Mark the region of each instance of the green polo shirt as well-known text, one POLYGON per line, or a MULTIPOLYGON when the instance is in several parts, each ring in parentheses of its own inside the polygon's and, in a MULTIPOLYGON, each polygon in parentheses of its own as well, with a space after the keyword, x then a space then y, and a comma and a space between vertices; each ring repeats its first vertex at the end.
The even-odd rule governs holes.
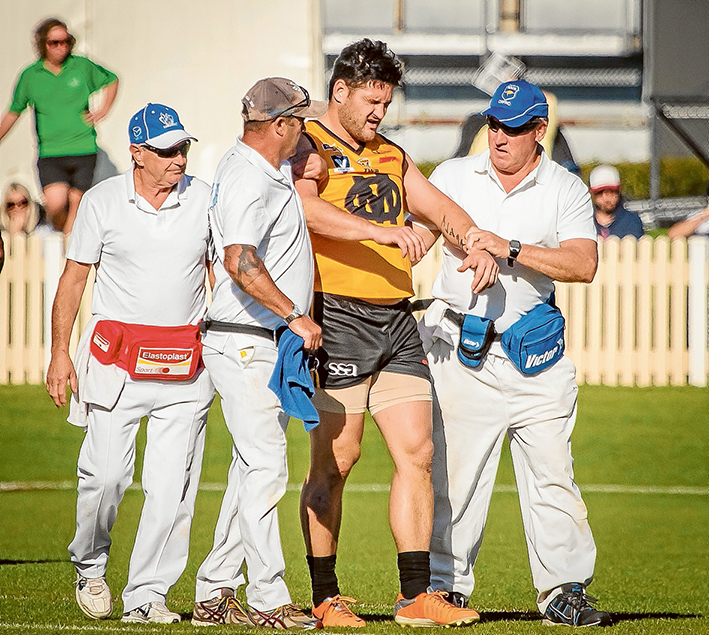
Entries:
POLYGON ((21 113, 29 106, 34 109, 36 130, 40 157, 69 156, 92 154, 97 153, 96 134, 94 127, 86 124, 82 116, 89 107, 89 98, 91 94, 116 80, 116 75, 84 57, 69 56, 62 66, 61 72, 57 75, 46 69, 42 59, 25 69, 20 75, 9 110, 17 114, 21 113))

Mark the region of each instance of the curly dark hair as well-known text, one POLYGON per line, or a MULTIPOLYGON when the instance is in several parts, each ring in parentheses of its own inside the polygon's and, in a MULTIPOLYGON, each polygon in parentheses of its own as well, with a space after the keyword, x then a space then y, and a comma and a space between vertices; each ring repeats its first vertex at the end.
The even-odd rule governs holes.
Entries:
POLYGON ((69 42, 69 50, 68 55, 71 55, 76 41, 75 37, 69 32, 66 24, 57 18, 49 18, 42 21, 35 30, 35 47, 40 59, 46 59, 47 55, 47 36, 50 30, 56 27, 62 27, 67 30, 69 42))
POLYGON ((365 84, 370 81, 381 81, 399 88, 403 75, 403 65, 385 42, 371 40, 364 38, 345 47, 335 61, 331 77, 329 82, 328 97, 332 97, 334 84, 339 79, 343 79, 349 87, 357 87, 365 84))

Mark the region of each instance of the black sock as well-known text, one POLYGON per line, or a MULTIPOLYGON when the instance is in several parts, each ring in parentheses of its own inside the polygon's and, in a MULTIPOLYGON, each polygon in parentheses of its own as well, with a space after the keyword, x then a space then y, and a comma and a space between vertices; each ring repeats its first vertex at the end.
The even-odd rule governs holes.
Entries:
POLYGON ((335 572, 336 554, 325 557, 315 557, 308 555, 306 557, 310 573, 311 579, 313 598, 313 607, 317 606, 329 597, 333 597, 340 594, 337 578, 335 572))
POLYGON ((397 559, 402 594, 405 599, 412 599, 421 593, 426 592, 430 584, 430 564, 428 551, 412 551, 399 553, 397 559))

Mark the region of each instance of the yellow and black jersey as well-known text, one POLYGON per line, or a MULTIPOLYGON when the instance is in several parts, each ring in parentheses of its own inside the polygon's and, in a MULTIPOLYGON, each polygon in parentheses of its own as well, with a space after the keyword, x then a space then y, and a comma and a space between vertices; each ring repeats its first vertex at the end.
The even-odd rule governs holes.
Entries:
MULTIPOLYGON (((306 133, 315 150, 326 161, 328 176, 318 184, 320 197, 343 210, 362 217, 373 223, 386 226, 403 226, 406 213, 403 180, 405 168, 405 153, 400 147, 379 135, 359 148, 353 148, 317 121, 307 121, 306 133)), ((411 264, 408 257, 402 257, 399 247, 379 245, 372 241, 344 241, 334 240, 315 234, 311 234, 316 267, 315 278, 315 291, 363 299, 394 300, 412 296, 411 264)))

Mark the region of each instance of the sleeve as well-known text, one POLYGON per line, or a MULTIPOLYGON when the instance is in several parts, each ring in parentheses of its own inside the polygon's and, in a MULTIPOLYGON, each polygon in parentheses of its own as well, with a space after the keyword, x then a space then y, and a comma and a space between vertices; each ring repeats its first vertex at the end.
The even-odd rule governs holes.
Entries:
POLYGON ((29 90, 27 77, 27 73, 25 70, 19 77, 13 94, 13 98, 10 107, 9 105, 9 111, 19 115, 21 113, 26 109, 30 102, 29 90))
POLYGON ((103 245, 102 233, 96 207, 90 195, 86 194, 82 197, 67 249, 66 258, 80 263, 91 264, 99 262, 103 245))
POLYGON ((115 74, 90 60, 86 59, 86 68, 87 82, 90 92, 94 92, 112 83, 118 79, 115 74))
POLYGON ((314 140, 306 133, 302 133, 296 147, 295 153, 289 160, 292 169, 293 179, 297 180, 301 179, 308 159, 311 154, 318 154, 314 140))
POLYGON ((256 191, 222 183, 222 187, 218 190, 217 211, 222 231, 224 247, 235 244, 247 244, 258 248, 267 234, 272 223, 264 204, 262 195, 256 191))
POLYGON ((582 238, 597 241, 597 234, 593 220, 594 216, 590 193, 585 185, 579 178, 567 173, 570 179, 568 188, 561 194, 557 230, 558 242, 567 240, 582 238))

